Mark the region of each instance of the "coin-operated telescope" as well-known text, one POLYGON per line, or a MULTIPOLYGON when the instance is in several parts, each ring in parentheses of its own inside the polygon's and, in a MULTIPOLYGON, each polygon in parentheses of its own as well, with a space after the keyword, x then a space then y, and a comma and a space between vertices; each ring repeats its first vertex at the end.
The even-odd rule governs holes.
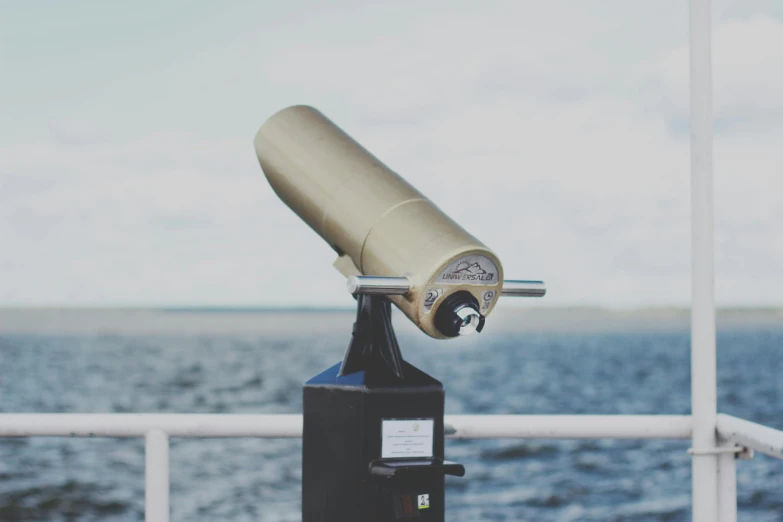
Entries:
POLYGON ((443 408, 444 394, 441 383, 403 360, 391 323, 390 303, 394 304, 422 331, 435 338, 446 339, 481 331, 501 295, 540 297, 547 291, 541 281, 504 280, 501 262, 493 252, 441 211, 438 207, 314 108, 294 105, 275 114, 261 128, 253 141, 261 167, 277 195, 337 252, 336 268, 347 277, 348 291, 357 297, 358 311, 350 345, 343 361, 308 381, 304 391, 303 494, 303 522, 384 522, 411 517, 434 521, 444 521, 444 475, 464 475, 464 467, 444 460, 443 408))

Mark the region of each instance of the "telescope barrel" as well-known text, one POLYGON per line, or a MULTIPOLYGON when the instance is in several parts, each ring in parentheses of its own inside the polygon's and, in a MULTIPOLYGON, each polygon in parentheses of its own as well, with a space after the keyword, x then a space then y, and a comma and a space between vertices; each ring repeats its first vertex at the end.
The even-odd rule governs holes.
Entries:
POLYGON ((499 296, 503 279, 503 270, 499 259, 493 252, 449 217, 431 201, 383 163, 317 110, 306 106, 293 106, 274 114, 258 131, 254 143, 260 164, 270 184, 281 199, 338 253, 335 265, 345 276, 365 276, 407 278, 410 286, 403 296, 400 287, 384 289, 388 298, 424 332, 436 338, 455 337, 458 329, 450 325, 458 320, 458 307, 474 308, 482 319, 492 311, 499 296), (449 302, 454 309, 441 310, 443 304, 449 302), (435 324, 440 311, 440 319, 441 329, 435 324), (460 294, 461 298, 448 300, 455 294, 460 294))

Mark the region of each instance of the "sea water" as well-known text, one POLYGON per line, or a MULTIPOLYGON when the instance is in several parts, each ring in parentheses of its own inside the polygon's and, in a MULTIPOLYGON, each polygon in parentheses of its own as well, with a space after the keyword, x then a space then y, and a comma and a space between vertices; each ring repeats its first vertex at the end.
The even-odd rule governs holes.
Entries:
MULTIPOLYGON (((352 312, 82 312, 78 314, 20 312, 0 314, 0 412, 157 413, 300 413, 302 406, 302 382, 341 359, 350 335, 352 312)), ((600 318, 578 321, 566 311, 544 321, 523 316, 471 338, 439 343, 404 325, 398 331, 404 358, 444 382, 447 414, 688 414, 690 410, 690 345, 687 321, 632 317, 602 326, 600 318)), ((553 440, 453 440, 446 443, 446 457, 466 465, 465 478, 447 478, 447 521, 690 521, 691 498, 689 441, 553 440)), ((144 520, 144 442, 137 439, 26 438, 0 440, 0 521, 127 521, 144 520)), ((171 508, 173 521, 300 521, 300 439, 173 439, 171 443, 171 508)), ((756 322, 720 327, 718 339, 718 410, 783 429, 783 321, 756 322)), ((764 522, 783 521, 783 462, 759 454, 752 462, 738 462, 739 520, 764 522)))

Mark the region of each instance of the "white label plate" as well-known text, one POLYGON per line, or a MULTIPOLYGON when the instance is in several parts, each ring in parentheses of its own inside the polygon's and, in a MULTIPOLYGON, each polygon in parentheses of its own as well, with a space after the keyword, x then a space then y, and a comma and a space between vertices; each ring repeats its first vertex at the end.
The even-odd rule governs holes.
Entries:
POLYGON ((433 457, 434 427, 434 419, 383 419, 382 424, 382 439, 381 458, 433 457))

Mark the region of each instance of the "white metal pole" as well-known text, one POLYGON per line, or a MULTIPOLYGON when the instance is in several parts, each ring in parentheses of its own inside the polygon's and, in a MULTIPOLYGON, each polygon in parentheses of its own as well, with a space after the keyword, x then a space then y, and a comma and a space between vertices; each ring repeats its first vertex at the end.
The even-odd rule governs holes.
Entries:
MULTIPOLYGON (((737 503, 736 470, 736 453, 721 453, 718 458, 719 476, 719 503, 720 513, 719 522, 737 522, 737 503)), ((725 447, 734 447, 734 443, 729 443, 725 447)))
POLYGON ((718 520, 718 456, 702 452, 717 447, 716 426, 717 403, 716 374, 716 340, 715 327, 712 163, 712 143, 713 137, 711 69, 711 0, 690 0, 690 118, 691 140, 691 219, 692 263, 691 356, 692 413, 693 421, 692 444, 697 453, 692 456, 693 522, 714 522, 718 520))
POLYGON ((445 415, 445 437, 465 439, 505 438, 528 439, 567 439, 590 438, 594 439, 609 438, 632 439, 687 439, 691 437, 691 420, 689 416, 667 415, 445 415))
POLYGON ((725 414, 718 414, 717 419, 718 431, 720 438, 775 458, 783 460, 783 431, 778 430, 725 414))
POLYGON ((145 437, 145 522, 169 522, 170 507, 169 500, 169 439, 165 432, 155 429, 148 432, 145 437))
MULTIPOLYGON (((60 436, 83 437, 142 437, 156 429, 172 437, 194 437, 198 438, 225 437, 302 438, 303 423, 301 414, 0 414, 0 437, 60 436)), ((691 417, 686 415, 445 415, 445 437, 458 438, 509 438, 524 439, 547 438, 593 439, 608 438, 641 439, 691 439, 691 417)), ((783 445, 783 432, 768 428, 756 436, 755 446, 773 449, 783 445)), ((746 433, 745 429, 735 429, 737 418, 727 417, 726 421, 735 433, 746 433)))

